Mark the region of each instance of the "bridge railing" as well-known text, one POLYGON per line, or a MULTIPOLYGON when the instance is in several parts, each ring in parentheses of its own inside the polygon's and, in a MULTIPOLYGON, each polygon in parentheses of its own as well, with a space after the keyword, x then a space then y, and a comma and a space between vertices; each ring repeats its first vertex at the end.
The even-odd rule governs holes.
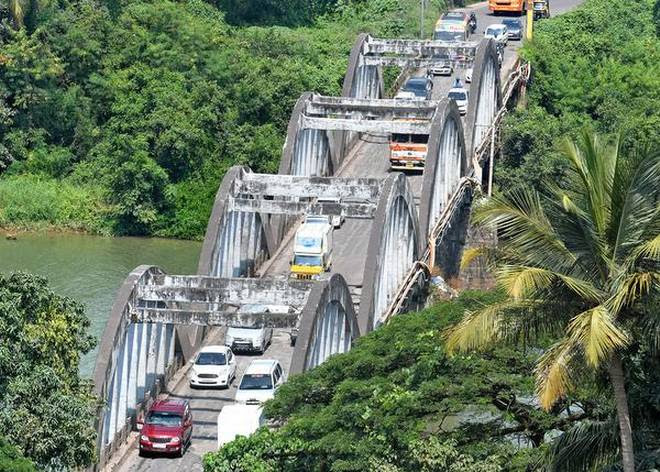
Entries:
MULTIPOLYGON (((435 243, 447 229, 451 222, 451 217, 456 209, 461 203, 467 192, 480 187, 480 183, 473 177, 475 169, 472 169, 469 176, 462 178, 453 194, 437 220, 429 236, 429 243, 422 257, 412 265, 399 289, 396 293, 382 317, 383 322, 387 322, 390 318, 401 312, 409 295, 421 281, 425 277, 430 276, 432 268, 435 262, 435 243)), ((513 69, 506 79, 503 90, 502 106, 497 112, 488 130, 475 150, 474 156, 475 162, 482 162, 487 151, 490 151, 491 161, 495 145, 492 138, 500 125, 501 121, 507 110, 507 105, 516 90, 528 81, 531 71, 531 66, 518 58, 513 69)), ((492 184, 492 162, 490 168, 491 176, 488 185, 492 184)))

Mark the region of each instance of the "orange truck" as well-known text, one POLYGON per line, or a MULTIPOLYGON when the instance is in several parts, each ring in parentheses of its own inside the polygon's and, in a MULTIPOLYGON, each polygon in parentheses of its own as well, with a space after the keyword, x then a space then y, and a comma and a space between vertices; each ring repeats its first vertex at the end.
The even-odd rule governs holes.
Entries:
POLYGON ((513 12, 521 14, 525 11, 525 0, 489 0, 489 10, 494 13, 503 12, 513 12))
POLYGON ((427 153, 428 135, 393 133, 390 136, 389 146, 390 152, 390 167, 394 170, 420 170, 424 168, 425 161, 427 153))

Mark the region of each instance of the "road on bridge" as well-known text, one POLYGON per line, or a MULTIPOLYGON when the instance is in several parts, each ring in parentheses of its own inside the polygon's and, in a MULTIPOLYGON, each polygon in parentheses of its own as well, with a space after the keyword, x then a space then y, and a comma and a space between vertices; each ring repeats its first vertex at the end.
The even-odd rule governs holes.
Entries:
MULTIPOLYGON (((204 453, 217 449, 217 415, 222 407, 233 402, 238 381, 251 360, 258 356, 238 356, 237 380, 229 390, 191 390, 185 377, 172 390, 169 396, 177 398, 185 398, 190 401, 194 418, 194 432, 192 444, 183 458, 142 458, 138 456, 135 442, 127 449, 123 458, 109 469, 120 472, 153 472, 202 471, 201 459, 204 453)), ((334 258, 332 270, 342 274, 359 295, 367 253, 368 239, 372 221, 347 219, 334 236, 334 258)), ((342 177, 363 177, 384 178, 389 174, 388 141, 385 135, 365 135, 356 145, 343 164, 338 173, 342 177)), ((289 262, 292 256, 292 242, 293 230, 283 242, 283 246, 267 264, 262 275, 277 276, 288 276, 289 262)), ((275 330, 272 344, 262 357, 279 359, 287 375, 293 350, 289 343, 289 335, 283 330, 275 330)), ((479 41, 488 25, 500 22, 502 18, 491 15, 488 11, 486 2, 458 10, 476 12, 478 24, 477 33, 470 38, 479 41)), ((434 78, 433 100, 445 98, 455 77, 464 78, 464 70, 458 68, 454 77, 438 77, 434 78)), ((515 61, 516 53, 522 42, 509 40, 505 53, 501 76, 505 78, 515 61)), ((556 15, 573 8, 582 2, 576 0, 552 0, 551 15, 556 15)), ((422 177, 420 172, 407 174, 417 202, 421 191, 422 177)), ((224 337, 224 329, 215 329, 206 344, 221 344, 224 337)))

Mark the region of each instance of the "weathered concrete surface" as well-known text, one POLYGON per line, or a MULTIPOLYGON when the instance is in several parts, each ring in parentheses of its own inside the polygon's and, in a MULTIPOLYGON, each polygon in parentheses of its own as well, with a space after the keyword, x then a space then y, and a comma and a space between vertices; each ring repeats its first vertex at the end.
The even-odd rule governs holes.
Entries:
POLYGON ((425 121, 385 120, 365 120, 338 118, 325 118, 304 116, 302 124, 303 128, 307 129, 328 130, 336 130, 367 133, 382 133, 429 134, 429 123, 425 121))
POLYGON ((349 218, 353 218, 368 219, 372 218, 375 211, 375 205, 370 203, 359 203, 344 201, 338 203, 293 201, 276 200, 244 199, 230 199, 232 211, 253 212, 265 213, 273 215, 339 215, 349 218))
POLYGON ((244 194, 277 197, 322 198, 363 199, 370 200, 378 197, 382 184, 382 180, 371 178, 351 178, 309 177, 275 174, 261 174, 245 173, 235 184, 235 188, 230 194, 235 197, 244 194))
POLYGON ((414 113, 417 115, 423 114, 429 118, 433 116, 438 103, 432 100, 408 99, 367 99, 348 97, 333 97, 313 94, 305 104, 305 115, 312 115, 347 114, 366 115, 370 117, 381 116, 387 116, 402 113, 414 113))
POLYGON ((210 310, 202 311, 197 311, 190 309, 162 308, 140 308, 131 313, 130 318, 133 323, 164 323, 176 325, 221 326, 239 325, 244 326, 262 326, 281 328, 295 328, 300 313, 295 309, 287 313, 238 313, 235 309, 231 311, 210 310))

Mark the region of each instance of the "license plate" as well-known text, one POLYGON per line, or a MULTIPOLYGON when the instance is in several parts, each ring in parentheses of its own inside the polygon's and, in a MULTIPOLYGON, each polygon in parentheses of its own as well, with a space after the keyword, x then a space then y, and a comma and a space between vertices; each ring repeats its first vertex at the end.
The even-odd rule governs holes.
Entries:
POLYGON ((413 166, 415 165, 411 162, 407 162, 406 165, 406 167, 411 168, 415 167, 413 166))
POLYGON ((160 443, 154 443, 153 446, 156 449, 164 449, 166 448, 166 444, 160 443))

